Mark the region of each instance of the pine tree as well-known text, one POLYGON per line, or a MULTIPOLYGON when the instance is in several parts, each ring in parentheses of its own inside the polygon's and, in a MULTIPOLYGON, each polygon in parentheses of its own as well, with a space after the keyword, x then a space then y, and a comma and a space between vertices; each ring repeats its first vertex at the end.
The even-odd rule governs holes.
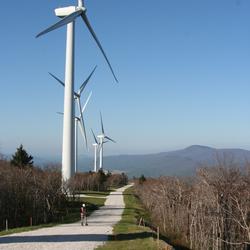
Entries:
POLYGON ((12 154, 11 164, 20 168, 22 168, 26 166, 33 166, 33 157, 27 153, 25 149, 24 150, 22 143, 18 149, 17 147, 17 150, 13 156, 12 154))
POLYGON ((143 184, 146 180, 145 176, 142 174, 139 179, 139 184, 143 184))

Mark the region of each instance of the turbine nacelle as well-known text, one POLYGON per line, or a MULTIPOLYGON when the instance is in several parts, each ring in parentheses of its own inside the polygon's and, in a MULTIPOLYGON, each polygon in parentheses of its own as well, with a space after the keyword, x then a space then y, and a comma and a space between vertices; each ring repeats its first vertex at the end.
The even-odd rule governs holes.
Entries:
POLYGON ((105 135, 101 134, 103 135, 100 135, 96 136, 100 139, 104 139, 105 137, 105 135))
MULTIPOLYGON (((62 19, 53 25, 39 33, 36 37, 37 38, 52 31, 61 27, 69 24, 75 21, 77 17, 81 17, 87 28, 91 34, 96 43, 105 59, 116 82, 118 82, 118 81, 115 75, 112 67, 103 49, 101 44, 94 31, 86 15, 87 9, 84 7, 83 0, 78 0, 78 6, 71 6, 60 8, 55 9, 55 12, 56 16, 63 18, 62 19)), ((73 35, 74 37, 74 33, 73 31, 73 35)))
POLYGON ((82 10, 82 12, 86 11, 86 8, 85 8, 81 6, 67 6, 69 7, 64 7, 55 9, 55 15, 61 18, 63 18, 69 15, 74 13, 75 12, 79 10, 82 10))

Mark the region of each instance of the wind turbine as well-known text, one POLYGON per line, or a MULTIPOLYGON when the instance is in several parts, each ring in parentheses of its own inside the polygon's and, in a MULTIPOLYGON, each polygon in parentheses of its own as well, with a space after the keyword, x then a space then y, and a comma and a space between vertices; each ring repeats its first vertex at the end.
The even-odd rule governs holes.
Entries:
POLYGON ((95 143, 92 144, 94 148, 94 172, 97 172, 97 153, 99 145, 99 144, 95 135, 92 129, 91 128, 92 134, 94 138, 95 143))
POLYGON ((84 138, 86 143, 86 147, 88 147, 87 142, 86 132, 84 123, 83 122, 83 114, 90 99, 92 95, 92 92, 91 92, 88 97, 81 111, 80 112, 80 117, 75 116, 75 174, 78 170, 78 124, 80 124, 80 126, 81 132, 84 138))
POLYGON ((106 140, 111 141, 115 143, 116 143, 115 141, 106 135, 105 134, 103 123, 101 111, 100 114, 101 124, 102 134, 97 136, 99 138, 100 152, 99 152, 100 154, 99 159, 100 157, 99 165, 99 169, 102 169, 103 167, 103 144, 107 142, 108 141, 104 141, 104 139, 108 139, 106 140))
MULTIPOLYGON (((83 114, 81 104, 81 95, 86 86, 94 73, 97 67, 96 65, 90 74, 87 78, 81 85, 77 92, 74 92, 74 97, 75 101, 77 104, 79 110, 81 122, 82 122, 84 134, 86 146, 87 148, 87 142, 86 131, 83 118, 83 114)), ((65 83, 57 77, 51 73, 49 72, 50 75, 56 80, 64 87, 65 87, 65 83)), ((75 137, 76 139, 76 136, 75 137)), ((75 143, 76 145, 76 142, 75 143)))
MULTIPOLYGON (((97 67, 96 65, 90 74, 87 78, 81 85, 77 92, 74 92, 74 99, 78 106, 80 117, 75 116, 75 153, 74 172, 78 171, 77 170, 78 160, 78 146, 77 148, 78 142, 78 123, 80 118, 82 126, 80 126, 80 128, 83 134, 84 139, 86 144, 86 148, 88 147, 87 140, 85 125, 83 117, 83 112, 92 94, 92 91, 86 102, 83 108, 83 110, 81 106, 81 95, 86 86, 94 73, 97 67)), ((49 72, 50 75, 56 80, 64 87, 66 87, 65 86, 64 82, 57 77, 51 73, 49 72)))
POLYGON ((55 9, 55 13, 57 17, 63 18, 60 21, 38 34, 36 37, 39 37, 45 34, 61 27, 67 24, 66 52, 65 75, 65 83, 64 106, 64 113, 63 136, 62 165, 62 172, 63 180, 66 181, 71 178, 72 174, 71 166, 74 166, 74 103, 73 96, 74 98, 74 69, 75 35, 75 21, 80 15, 88 29, 102 53, 114 77, 116 82, 118 82, 111 65, 87 17, 86 12, 87 10, 84 5, 82 0, 78 0, 78 6, 72 6, 61 8, 55 9))
MULTIPOLYGON (((84 140, 86 141, 85 126, 83 122, 82 124, 82 119, 80 118, 82 114, 83 114, 90 99, 92 95, 92 92, 91 92, 88 97, 80 113, 80 116, 75 116, 75 161, 74 172, 76 173, 78 169, 78 127, 79 127, 84 140)), ((64 115, 64 113, 58 112, 56 113, 63 115, 64 115)))

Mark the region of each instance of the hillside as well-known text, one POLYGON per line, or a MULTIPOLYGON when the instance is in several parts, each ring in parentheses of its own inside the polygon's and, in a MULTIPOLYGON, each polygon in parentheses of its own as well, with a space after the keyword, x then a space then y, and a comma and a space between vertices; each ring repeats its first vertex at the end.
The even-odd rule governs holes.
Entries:
MULTIPOLYGON (((128 155, 108 156, 104 158, 104 165, 106 169, 123 171, 131 177, 143 174, 147 176, 156 177, 163 175, 172 175, 186 176, 193 175, 197 167, 206 165, 210 166, 216 163, 216 158, 229 160, 233 159, 233 161, 241 166, 248 160, 250 160, 250 151, 241 149, 217 149, 205 146, 194 145, 181 150, 160 153, 156 154, 138 155, 128 155)), ((90 170, 93 163, 91 158, 86 158, 80 160, 82 166, 81 170, 90 170)))

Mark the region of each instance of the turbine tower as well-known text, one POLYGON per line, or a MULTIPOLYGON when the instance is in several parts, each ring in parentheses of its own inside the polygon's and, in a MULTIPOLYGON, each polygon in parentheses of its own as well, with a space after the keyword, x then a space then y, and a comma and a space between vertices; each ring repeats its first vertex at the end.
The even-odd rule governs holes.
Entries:
POLYGON ((108 142, 103 140, 106 139, 108 139, 106 140, 111 141, 115 143, 117 143, 114 140, 109 137, 105 135, 104 127, 103 125, 102 114, 100 113, 101 124, 102 134, 97 136, 99 139, 100 150, 99 153, 100 154, 99 159, 99 169, 102 169, 103 167, 103 147, 104 143, 108 142))
POLYGON ((45 34, 61 27, 67 24, 66 47, 65 79, 64 107, 63 137, 62 158, 62 175, 63 181, 67 181, 72 177, 73 169, 75 165, 74 150, 75 152, 74 137, 74 119, 75 115, 74 104, 74 66, 75 44, 75 21, 80 15, 83 20, 89 31, 97 44, 103 55, 116 81, 118 81, 116 77, 109 61, 94 31, 91 26, 86 14, 86 9, 84 5, 82 0, 78 0, 78 6, 72 6, 61 8, 55 9, 56 16, 62 18, 60 21, 38 34, 36 37, 39 37, 45 34))
POLYGON ((92 133, 95 143, 92 144, 94 148, 94 172, 97 172, 97 153, 99 145, 99 144, 95 135, 92 129, 91 128, 92 133))

